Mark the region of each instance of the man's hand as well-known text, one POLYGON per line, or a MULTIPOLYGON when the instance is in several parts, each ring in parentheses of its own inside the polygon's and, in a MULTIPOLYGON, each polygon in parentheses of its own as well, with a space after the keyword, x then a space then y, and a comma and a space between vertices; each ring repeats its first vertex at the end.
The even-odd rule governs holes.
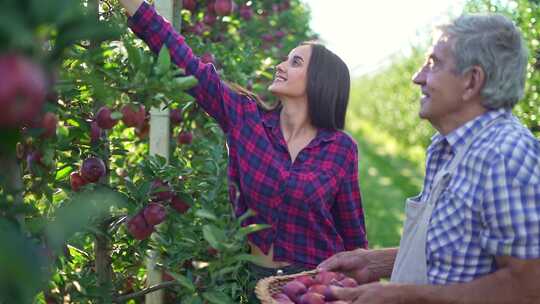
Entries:
POLYGON ((359 284, 363 284, 379 280, 381 278, 390 276, 394 261, 397 253, 397 249, 368 250, 360 249, 338 253, 324 261, 317 268, 324 270, 340 272, 355 279, 359 284))
POLYGON ((144 1, 145 0, 118 0, 125 9, 128 14, 128 15, 133 16, 137 10, 144 1))
POLYGON ((371 283, 353 288, 347 288, 331 287, 333 295, 339 300, 343 300, 355 304, 389 304, 400 303, 401 301, 399 293, 399 286, 395 284, 375 283, 371 283))

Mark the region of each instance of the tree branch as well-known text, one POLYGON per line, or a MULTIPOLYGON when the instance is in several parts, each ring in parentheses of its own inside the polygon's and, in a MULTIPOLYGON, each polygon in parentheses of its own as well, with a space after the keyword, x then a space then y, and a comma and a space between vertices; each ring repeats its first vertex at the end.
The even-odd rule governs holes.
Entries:
POLYGON ((165 282, 157 284, 136 292, 125 295, 119 296, 113 299, 113 302, 117 303, 121 303, 129 300, 135 298, 143 296, 148 293, 161 289, 174 286, 180 284, 176 281, 167 281, 169 282, 165 282))

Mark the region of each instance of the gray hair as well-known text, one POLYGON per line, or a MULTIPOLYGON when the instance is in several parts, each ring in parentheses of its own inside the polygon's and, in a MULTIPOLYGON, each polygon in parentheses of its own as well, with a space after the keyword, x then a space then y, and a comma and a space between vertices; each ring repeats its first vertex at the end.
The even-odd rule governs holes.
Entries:
POLYGON ((495 109, 504 107, 511 108, 523 97, 526 75, 528 53, 526 45, 519 30, 512 21, 502 15, 497 14, 481 15, 477 14, 473 15, 464 14, 453 21, 454 22, 437 27, 453 41, 452 51, 456 62, 456 71, 462 75, 475 65, 481 66, 486 75, 485 84, 480 94, 484 97, 483 104, 487 109, 495 109))

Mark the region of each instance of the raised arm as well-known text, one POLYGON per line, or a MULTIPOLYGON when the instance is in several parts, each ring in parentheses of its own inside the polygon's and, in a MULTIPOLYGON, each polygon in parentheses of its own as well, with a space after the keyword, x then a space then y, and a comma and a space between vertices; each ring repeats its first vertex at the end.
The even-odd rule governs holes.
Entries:
POLYGON ((133 16, 139 7, 143 2, 143 0, 119 0, 121 4, 125 9, 129 16, 133 16))
POLYGON ((194 55, 191 49, 185 42, 185 38, 175 30, 168 21, 159 15, 151 5, 141 0, 120 0, 130 16, 128 20, 128 24, 134 33, 140 38, 145 41, 152 51, 157 54, 164 45, 169 49, 172 60, 178 67, 185 69, 187 75, 192 75, 198 79, 198 84, 188 92, 194 96, 200 106, 211 116, 216 119, 222 128, 226 132, 243 117, 244 108, 249 99, 235 92, 222 82, 217 72, 212 64, 204 64, 198 57, 194 55))

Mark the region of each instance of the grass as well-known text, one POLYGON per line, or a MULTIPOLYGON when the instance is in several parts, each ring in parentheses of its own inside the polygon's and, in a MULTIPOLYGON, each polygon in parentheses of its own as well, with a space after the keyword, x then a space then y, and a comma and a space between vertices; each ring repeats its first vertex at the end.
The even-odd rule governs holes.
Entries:
POLYGON ((419 194, 423 179, 424 147, 402 147, 397 144, 396 140, 387 134, 376 129, 368 123, 356 117, 350 117, 348 124, 348 131, 356 140, 359 146, 359 177, 365 215, 370 248, 394 247, 399 245, 399 241, 402 231, 404 217, 405 198, 419 194))

